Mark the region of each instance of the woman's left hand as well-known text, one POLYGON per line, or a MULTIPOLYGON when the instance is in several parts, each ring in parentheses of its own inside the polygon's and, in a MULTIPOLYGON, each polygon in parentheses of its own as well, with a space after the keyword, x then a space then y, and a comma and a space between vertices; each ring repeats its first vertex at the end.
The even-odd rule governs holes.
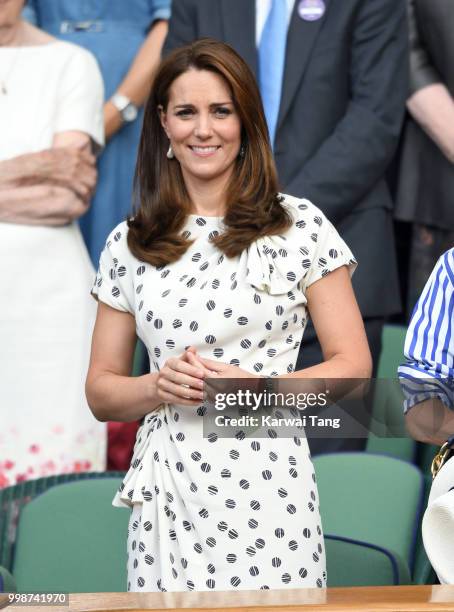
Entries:
POLYGON ((185 353, 185 357, 191 365, 203 369, 204 375, 204 386, 205 400, 209 403, 215 403, 216 399, 219 394, 235 394, 239 392, 250 392, 254 394, 260 392, 260 386, 261 377, 245 370, 237 366, 214 360, 203 358, 199 355, 193 347, 189 347, 185 353))
POLYGON ((193 347, 189 347, 186 352, 186 355, 189 363, 196 366, 202 366, 205 374, 208 378, 231 379, 235 379, 246 378, 250 379, 255 378, 261 378, 257 374, 253 374, 237 366, 214 360, 203 358, 199 355, 193 347))

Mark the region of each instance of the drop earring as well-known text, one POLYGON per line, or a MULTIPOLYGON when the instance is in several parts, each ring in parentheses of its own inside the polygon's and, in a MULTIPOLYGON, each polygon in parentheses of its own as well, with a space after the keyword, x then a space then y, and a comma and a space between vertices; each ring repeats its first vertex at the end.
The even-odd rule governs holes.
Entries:
POLYGON ((174 159, 175 156, 173 151, 172 146, 173 145, 169 144, 169 147, 166 155, 168 159, 174 159))
POLYGON ((243 143, 240 148, 239 155, 240 158, 244 158, 245 154, 245 146, 243 143))

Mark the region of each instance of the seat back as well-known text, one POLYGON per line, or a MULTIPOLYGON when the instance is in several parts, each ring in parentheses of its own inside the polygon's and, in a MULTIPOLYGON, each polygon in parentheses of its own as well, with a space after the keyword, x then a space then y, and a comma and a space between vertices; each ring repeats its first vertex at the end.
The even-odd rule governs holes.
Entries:
POLYGON ((422 476, 418 468, 406 462, 391 457, 364 453, 342 453, 316 456, 314 462, 320 498, 320 506, 323 528, 326 533, 362 541, 394 552, 412 567, 414 551, 422 506, 423 486, 422 476))
POLYGON ((397 370, 400 364, 405 360, 404 353, 404 347, 407 327, 398 325, 385 325, 383 329, 382 338, 382 347, 379 360, 377 377, 392 379, 397 377, 397 370))
POLYGON ((416 442, 405 433, 403 409, 403 402, 404 398, 397 380, 397 369, 404 360, 404 346, 407 327, 395 325, 385 325, 382 334, 382 348, 378 366, 377 381, 375 389, 373 408, 373 417, 375 424, 369 437, 366 448, 367 452, 386 454, 412 462, 414 461, 416 450, 416 442), (383 429, 379 426, 383 425, 383 429))
POLYGON ((49 489, 63 483, 84 480, 107 478, 119 478, 124 476, 124 472, 113 471, 109 472, 81 472, 52 475, 26 481, 0 489, 0 565, 12 572, 13 551, 15 544, 18 519, 23 507, 33 499, 49 489))
POLYGON ((325 546, 327 565, 328 587, 378 586, 410 584, 411 581, 407 564, 397 555, 383 548, 363 542, 331 535, 325 535, 325 546))
POLYGON ((126 590, 126 539, 129 511, 112 507, 112 499, 122 480, 115 478, 79 481, 55 486, 34 499, 23 508, 19 520, 13 566, 13 573, 19 592, 117 592, 126 590))

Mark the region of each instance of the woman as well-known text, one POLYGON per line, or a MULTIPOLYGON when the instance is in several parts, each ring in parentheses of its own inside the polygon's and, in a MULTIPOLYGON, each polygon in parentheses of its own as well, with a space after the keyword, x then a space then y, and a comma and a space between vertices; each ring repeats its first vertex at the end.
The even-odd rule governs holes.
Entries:
POLYGON ((326 578, 323 542, 314 475, 306 440, 202 437, 204 379, 255 377, 259 374, 296 379, 306 377, 363 377, 370 373, 370 357, 358 308, 352 292, 348 270, 354 263, 351 253, 321 212, 307 201, 278 195, 276 176, 258 88, 245 62, 227 45, 206 39, 178 49, 165 60, 158 71, 146 109, 137 168, 137 180, 140 203, 135 216, 112 231, 102 255, 94 290, 99 301, 87 387, 88 402, 97 418, 127 421, 143 417, 130 470, 113 504, 132 507, 128 543, 128 590, 151 591, 250 589, 325 585, 326 578), (308 306, 325 350, 326 362, 303 372, 293 372, 308 306), (149 350, 152 373, 134 380, 128 376, 137 331, 149 350))
POLYGON ((12 485, 19 481, 57 473, 103 469, 105 465, 105 426, 97 422, 90 413, 84 396, 83 381, 88 365, 90 335, 95 315, 91 302, 85 296, 94 274, 76 222, 87 209, 96 181, 92 145, 99 147, 103 141, 102 116, 102 81, 94 59, 89 53, 70 44, 59 41, 21 20, 22 0, 0 2, 0 264, 2 283, 0 327, 0 403, 3 411, 0 438, 0 486, 12 485))
MULTIPOLYGON (((107 144, 98 161, 99 179, 96 193, 89 211, 80 220, 81 230, 94 265, 98 263, 105 238, 110 229, 130 215, 134 168, 143 115, 142 107, 148 94, 152 75, 160 59, 161 47, 167 32, 167 20, 170 15, 170 0, 118 0, 106 2, 99 0, 86 0, 82 3, 71 0, 28 0, 25 15, 36 25, 60 39, 80 45, 93 53, 97 60, 102 74, 105 88, 104 122, 107 144)), ((108 469, 126 470, 130 462, 138 423, 108 423, 108 469)))

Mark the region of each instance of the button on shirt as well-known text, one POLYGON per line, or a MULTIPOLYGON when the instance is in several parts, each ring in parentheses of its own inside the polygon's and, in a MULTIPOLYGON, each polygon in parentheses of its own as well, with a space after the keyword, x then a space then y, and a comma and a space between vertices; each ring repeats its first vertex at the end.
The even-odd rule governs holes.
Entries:
POLYGON ((432 273, 414 310, 406 336, 405 349, 406 363, 400 366, 398 373, 405 397, 404 413, 420 402, 430 399, 437 399, 450 409, 454 409, 454 249, 450 249, 440 258, 432 273))

